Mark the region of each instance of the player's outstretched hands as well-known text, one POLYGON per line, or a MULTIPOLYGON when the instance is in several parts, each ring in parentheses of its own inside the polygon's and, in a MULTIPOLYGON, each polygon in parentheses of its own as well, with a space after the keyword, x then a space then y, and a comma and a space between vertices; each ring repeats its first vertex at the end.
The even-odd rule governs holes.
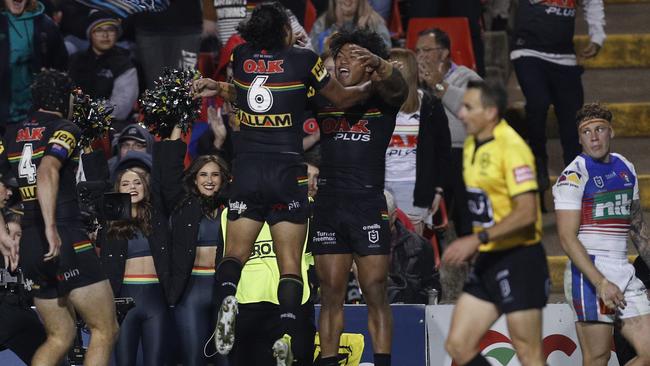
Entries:
POLYGON ((201 78, 193 81, 192 88, 193 98, 208 97, 213 97, 218 96, 221 91, 221 83, 209 78, 201 78))
POLYGON ((382 60, 380 57, 371 52, 367 49, 363 47, 356 45, 350 45, 351 53, 361 62, 364 67, 369 67, 374 70, 375 70, 381 66, 382 60))
POLYGON ((627 304, 623 294, 619 287, 605 278, 601 282, 597 287, 598 295, 601 299, 606 307, 613 310, 620 308, 620 309, 624 309, 627 304))

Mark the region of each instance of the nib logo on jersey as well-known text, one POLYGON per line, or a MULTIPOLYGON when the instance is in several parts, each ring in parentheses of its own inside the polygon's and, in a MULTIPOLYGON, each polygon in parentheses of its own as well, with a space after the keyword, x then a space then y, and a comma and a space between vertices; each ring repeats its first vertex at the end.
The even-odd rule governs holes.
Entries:
POLYGON ((631 212, 632 194, 632 190, 627 190, 625 191, 605 192, 594 195, 593 219, 625 219, 629 218, 631 212))
POLYGON ((368 125, 368 120, 363 119, 356 122, 348 120, 345 116, 342 116, 337 118, 326 118, 322 123, 322 132, 325 134, 335 134, 333 140, 370 142, 371 138, 371 132, 367 125, 368 125))

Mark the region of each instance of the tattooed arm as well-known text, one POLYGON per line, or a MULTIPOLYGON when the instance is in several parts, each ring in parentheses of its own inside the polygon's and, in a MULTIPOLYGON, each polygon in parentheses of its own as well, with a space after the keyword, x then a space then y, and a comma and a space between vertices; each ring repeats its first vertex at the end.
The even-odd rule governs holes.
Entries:
POLYGON ((641 200, 632 200, 631 209, 630 238, 637 249, 641 257, 646 264, 646 265, 650 266, 650 237, 646 223, 644 221, 643 214, 643 210, 641 206, 641 200))

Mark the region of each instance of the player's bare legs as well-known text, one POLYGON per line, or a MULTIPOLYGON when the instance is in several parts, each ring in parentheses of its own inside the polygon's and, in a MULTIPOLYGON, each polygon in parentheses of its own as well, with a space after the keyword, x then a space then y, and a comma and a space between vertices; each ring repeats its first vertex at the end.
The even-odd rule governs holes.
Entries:
POLYGON ((389 255, 375 255, 361 256, 355 255, 354 260, 357 264, 359 280, 364 299, 368 307, 368 326, 372 341, 374 354, 391 354, 392 328, 392 314, 387 297, 387 280, 389 265, 389 255))
POLYGON ((34 303, 39 314, 44 324, 47 336, 46 340, 38 349, 33 357, 31 365, 36 366, 58 366, 72 345, 76 335, 76 324, 73 310, 66 298, 44 299, 38 298, 34 298, 34 303))
POLYGON ((542 339, 542 313, 541 309, 528 309, 524 310, 516 311, 506 314, 506 319, 510 336, 517 355, 522 365, 527 366, 544 366, 545 362, 543 354, 542 339))

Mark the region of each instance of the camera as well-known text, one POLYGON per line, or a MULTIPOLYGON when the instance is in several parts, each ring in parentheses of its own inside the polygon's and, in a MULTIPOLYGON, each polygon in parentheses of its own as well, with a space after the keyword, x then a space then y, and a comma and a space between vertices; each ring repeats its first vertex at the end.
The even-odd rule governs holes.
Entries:
POLYGON ((130 219, 131 207, 131 202, 130 195, 125 193, 114 193, 116 192, 105 193, 112 187, 106 181, 88 181, 78 183, 77 189, 81 210, 89 217, 95 218, 101 221, 126 220, 130 219))

